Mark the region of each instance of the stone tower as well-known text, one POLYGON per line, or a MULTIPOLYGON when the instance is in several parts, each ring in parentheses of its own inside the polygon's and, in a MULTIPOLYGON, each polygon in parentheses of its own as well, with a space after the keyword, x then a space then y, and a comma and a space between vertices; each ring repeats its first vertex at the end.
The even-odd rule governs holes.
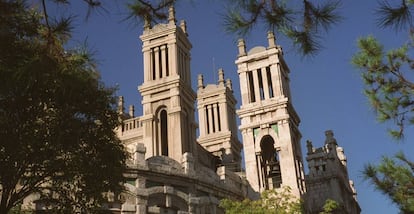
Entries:
POLYGON ((289 85, 289 69, 283 58, 283 53, 281 47, 275 44, 275 38, 273 33, 268 32, 268 47, 254 47, 247 53, 244 40, 239 40, 238 45, 239 53, 236 62, 238 69, 242 101, 240 109, 237 112, 241 120, 240 130, 242 135, 247 179, 254 190, 260 192, 264 190, 288 186, 292 189, 292 193, 299 197, 305 192, 303 166, 300 142, 301 135, 298 129, 300 120, 292 104, 291 99, 289 85))
POLYGON ((236 115, 235 111, 236 100, 234 97, 230 79, 224 80, 224 71, 219 68, 218 75, 218 84, 209 84, 205 87, 202 74, 198 76, 198 89, 197 94, 200 136, 199 136, 198 141, 203 147, 216 156, 220 157, 222 164, 235 171, 239 171, 241 168, 241 145, 238 139, 237 134, 236 115))
POLYGON ((306 184, 307 190, 305 198, 305 207, 308 214, 320 213, 325 202, 328 199, 333 200, 340 204, 339 211, 342 213, 351 213, 356 214, 362 212, 356 199, 356 191, 352 182, 349 178, 347 170, 347 161, 342 147, 339 147, 332 131, 329 130, 325 132, 326 138, 324 147, 314 148, 311 142, 307 140, 307 155, 306 160, 308 161, 309 173, 306 177, 306 184))
POLYGON ((147 149, 146 158, 160 155, 167 156, 180 162, 183 154, 186 152, 193 152, 195 147, 196 139, 195 134, 196 126, 194 118, 194 106, 196 95, 191 87, 190 66, 190 50, 192 46, 188 39, 185 22, 183 20, 177 27, 173 6, 169 11, 169 22, 165 24, 158 24, 153 27, 148 23, 145 24, 143 33, 140 37, 143 43, 142 48, 144 64, 144 79, 143 84, 138 88, 142 96, 143 114, 141 120, 143 128, 143 143, 147 149))

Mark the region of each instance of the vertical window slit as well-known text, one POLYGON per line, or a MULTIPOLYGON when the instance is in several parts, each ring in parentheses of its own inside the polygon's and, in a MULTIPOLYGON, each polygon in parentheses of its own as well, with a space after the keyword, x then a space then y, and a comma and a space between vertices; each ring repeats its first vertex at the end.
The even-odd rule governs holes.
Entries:
POLYGON ((217 112, 218 126, 218 131, 221 131, 221 127, 220 112, 219 103, 215 104, 217 105, 217 112))
POLYGON ((274 97, 274 94, 272 82, 272 78, 270 70, 270 69, 269 65, 267 68, 266 66, 266 72, 268 84, 269 90, 269 96, 270 98, 274 97))
POLYGON ((261 69, 257 69, 258 77, 259 86, 260 98, 262 100, 264 100, 264 90, 263 85, 262 74, 261 69))
POLYGON ((207 106, 205 106, 205 114, 206 122, 207 130, 207 134, 211 133, 210 132, 210 128, 209 121, 210 123, 209 118, 209 114, 207 106))
POLYGON ((159 69, 159 77, 161 78, 163 77, 162 72, 162 50, 160 45, 158 48, 158 57, 159 61, 158 59, 159 69))
POLYGON ((152 74, 152 80, 155 80, 156 78, 155 63, 156 65, 155 60, 155 52, 154 48, 151 48, 151 60, 152 68, 151 66, 152 74))
POLYGON ((167 112, 164 110, 163 109, 160 113, 160 120, 161 142, 161 155, 166 156, 168 156, 168 129, 167 112))
POLYGON ((253 75, 251 71, 248 71, 247 73, 248 77, 248 81, 249 93, 250 102, 252 103, 256 101, 254 90, 253 75))
POLYGON ((212 133, 215 133, 216 129, 215 124, 215 119, 214 108, 213 104, 209 105, 211 106, 212 122, 211 120, 212 124, 212 130, 213 128, 212 133))
POLYGON ((165 45, 165 55, 166 63, 165 61, 166 65, 166 76, 169 76, 169 60, 168 51, 168 47, 169 46, 165 45))

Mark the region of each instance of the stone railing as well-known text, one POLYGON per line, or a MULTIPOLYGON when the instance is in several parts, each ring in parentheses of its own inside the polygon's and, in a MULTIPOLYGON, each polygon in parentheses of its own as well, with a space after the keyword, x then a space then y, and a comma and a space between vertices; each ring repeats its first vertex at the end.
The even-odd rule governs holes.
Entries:
POLYGON ((135 117, 123 121, 122 126, 121 124, 118 130, 121 135, 125 135, 130 133, 135 132, 142 127, 142 122, 141 122, 139 117, 135 117))

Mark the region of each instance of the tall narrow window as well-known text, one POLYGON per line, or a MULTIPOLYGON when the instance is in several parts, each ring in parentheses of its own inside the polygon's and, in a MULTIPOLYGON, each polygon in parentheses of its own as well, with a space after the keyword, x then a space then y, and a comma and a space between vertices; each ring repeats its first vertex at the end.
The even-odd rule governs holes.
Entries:
POLYGON ((166 156, 168 156, 168 127, 167 114, 166 110, 162 110, 160 113, 160 129, 161 137, 161 155, 166 156))
POLYGON ((216 103, 217 108, 217 112, 218 126, 218 131, 221 131, 221 125, 220 112, 219 103, 216 103))
POLYGON ((162 72, 163 71, 162 68, 162 50, 160 45, 158 48, 158 61, 159 67, 158 65, 159 69, 159 77, 161 78, 163 77, 162 72))
POLYGON ((151 48, 151 64, 152 80, 155 80, 156 78, 155 62, 155 52, 154 48, 151 48))
POLYGON ((260 96, 260 100, 264 100, 265 96, 264 95, 264 90, 263 85, 262 74, 261 69, 257 69, 258 76, 259 88, 260 96))
POLYGON ((165 55, 166 63, 165 61, 166 65, 166 76, 169 76, 169 62, 168 49, 168 45, 165 45, 165 55))
POLYGON ((183 119, 183 123, 182 132, 184 137, 183 137, 182 150, 183 153, 188 152, 191 150, 189 149, 190 143, 190 132, 187 130, 190 130, 189 123, 189 116, 186 110, 183 111, 184 116, 183 119))
POLYGON ((210 108, 211 110, 212 122, 211 120, 212 126, 212 133, 215 133, 216 129, 215 124, 215 118, 214 109, 215 109, 213 104, 209 105, 212 107, 210 108))
POLYGON ((253 75, 251 71, 249 71, 247 72, 248 78, 248 82, 249 94, 250 102, 252 103, 256 101, 254 89, 253 75))
POLYGON ((209 122, 210 124, 209 118, 209 114, 207 106, 205 106, 205 112, 206 124, 207 128, 206 126, 207 130, 207 134, 211 133, 210 132, 210 126, 209 122))
POLYGON ((269 90, 269 96, 270 98, 274 97, 274 94, 272 82, 272 78, 270 70, 270 69, 269 65, 267 68, 266 66, 266 72, 268 84, 269 90))

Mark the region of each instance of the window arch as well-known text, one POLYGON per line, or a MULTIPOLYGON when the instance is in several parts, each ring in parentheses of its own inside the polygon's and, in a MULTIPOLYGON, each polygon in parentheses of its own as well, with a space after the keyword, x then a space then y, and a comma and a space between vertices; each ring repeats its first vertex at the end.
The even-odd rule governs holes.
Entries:
POLYGON ((162 109, 159 114, 159 124, 161 151, 161 155, 166 156, 168 156, 168 119, 167 111, 164 109, 162 109))
POLYGON ((274 139, 269 135, 267 135, 262 138, 260 142, 261 156, 261 167, 263 183, 263 187, 266 189, 279 188, 282 182, 280 164, 278 152, 275 148, 275 144, 274 139))

